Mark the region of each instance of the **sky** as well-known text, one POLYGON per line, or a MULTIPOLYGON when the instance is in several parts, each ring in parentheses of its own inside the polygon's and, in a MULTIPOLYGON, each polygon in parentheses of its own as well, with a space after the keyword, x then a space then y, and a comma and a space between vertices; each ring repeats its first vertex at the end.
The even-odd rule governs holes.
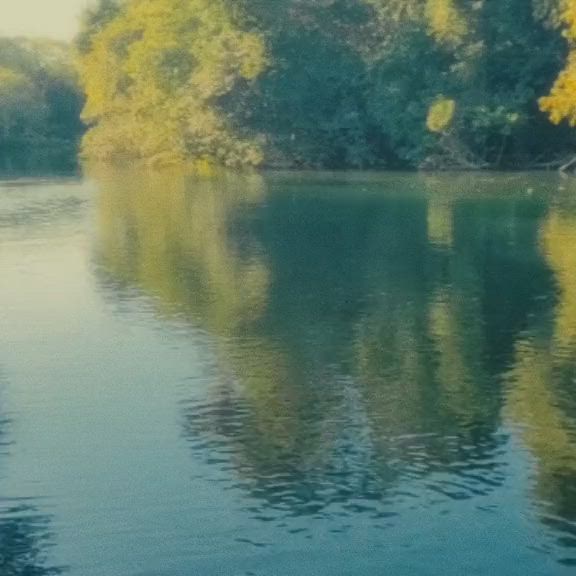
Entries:
POLYGON ((72 40, 79 28, 79 16, 85 6, 90 3, 90 0, 0 0, 0 36, 27 36, 51 38, 61 40, 72 40))

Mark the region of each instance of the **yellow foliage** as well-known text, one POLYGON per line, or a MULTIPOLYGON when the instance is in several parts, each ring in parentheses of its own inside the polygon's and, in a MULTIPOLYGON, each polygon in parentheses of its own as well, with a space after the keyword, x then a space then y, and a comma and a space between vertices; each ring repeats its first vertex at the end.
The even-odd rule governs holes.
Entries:
POLYGON ((124 5, 123 12, 92 37, 90 51, 78 57, 81 76, 87 97, 83 118, 93 126, 84 140, 84 150, 87 156, 108 159, 121 155, 153 159, 154 163, 170 163, 186 157, 201 158, 215 156, 228 163, 258 163, 261 157, 255 143, 234 138, 224 116, 215 111, 215 99, 231 91, 240 79, 251 80, 257 77, 266 67, 265 45, 259 36, 240 30, 231 19, 222 0, 130 0, 124 5))
POLYGON ((576 50, 569 55, 565 69, 561 72, 552 89, 550 95, 540 99, 539 103, 542 111, 548 113, 550 120, 555 124, 559 124, 562 120, 567 120, 571 126, 576 126, 576 50))
POLYGON ((468 32, 468 27, 466 17, 460 13, 453 0, 426 0, 425 14, 430 34, 438 41, 442 43, 457 45, 460 44, 468 32))
POLYGON ((560 3, 561 8, 560 11, 560 21, 565 27, 566 32, 566 36, 571 40, 576 40, 576 0, 561 0, 560 3))
POLYGON ((439 97, 429 108, 427 119, 427 127, 431 132, 440 133, 445 132, 449 127, 453 120, 456 109, 456 104, 454 100, 443 97, 439 97))
POLYGON ((564 34, 570 44, 571 48, 565 68, 559 75, 549 95, 539 100, 540 109, 548 115, 552 123, 557 124, 565 120, 572 126, 576 126, 576 49, 574 45, 576 41, 576 0, 562 0, 558 25, 564 26, 564 34))

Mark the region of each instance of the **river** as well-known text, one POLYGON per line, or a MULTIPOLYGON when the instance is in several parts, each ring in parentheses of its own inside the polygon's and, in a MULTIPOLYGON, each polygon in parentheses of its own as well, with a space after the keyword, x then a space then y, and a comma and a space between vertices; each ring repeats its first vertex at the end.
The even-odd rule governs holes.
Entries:
POLYGON ((4 576, 217 576, 353 576, 572 575, 576 566, 576 181, 549 174, 426 175, 341 173, 191 174, 186 171, 96 170, 85 175, 2 179, 0 185, 0 572, 4 576))

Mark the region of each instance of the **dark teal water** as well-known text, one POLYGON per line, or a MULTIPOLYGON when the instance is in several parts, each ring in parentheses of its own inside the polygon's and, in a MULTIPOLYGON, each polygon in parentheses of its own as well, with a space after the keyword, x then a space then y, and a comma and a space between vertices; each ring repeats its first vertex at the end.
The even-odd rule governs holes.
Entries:
POLYGON ((0 185, 0 570, 1 576, 182 576, 187 575, 352 576, 572 575, 576 569, 576 182, 549 175, 426 176, 339 174, 212 175, 200 179, 177 171, 157 174, 97 171, 84 179, 58 178, 4 181, 0 185))

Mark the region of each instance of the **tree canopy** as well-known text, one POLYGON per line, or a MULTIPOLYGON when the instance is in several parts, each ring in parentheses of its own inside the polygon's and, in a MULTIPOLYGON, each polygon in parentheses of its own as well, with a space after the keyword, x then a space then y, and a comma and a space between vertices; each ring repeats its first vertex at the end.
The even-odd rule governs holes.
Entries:
MULTIPOLYGON (((232 166, 477 168, 486 167, 526 167, 560 158, 574 148, 576 117, 576 0, 284 0, 98 0, 87 10, 74 49, 85 100, 82 118, 89 128, 83 142, 83 155, 102 160, 140 158, 156 165, 191 160, 232 166)), ((80 132, 79 114, 80 98, 74 83, 70 50, 56 43, 4 40, 0 46, 0 143, 47 137, 63 138, 80 132)))
POLYGON ((45 40, 40 40, 0 38, 0 150, 10 150, 33 146, 44 146, 51 143, 66 144, 74 144, 80 137, 83 127, 79 117, 84 101, 77 80, 71 52, 66 44, 45 40))

